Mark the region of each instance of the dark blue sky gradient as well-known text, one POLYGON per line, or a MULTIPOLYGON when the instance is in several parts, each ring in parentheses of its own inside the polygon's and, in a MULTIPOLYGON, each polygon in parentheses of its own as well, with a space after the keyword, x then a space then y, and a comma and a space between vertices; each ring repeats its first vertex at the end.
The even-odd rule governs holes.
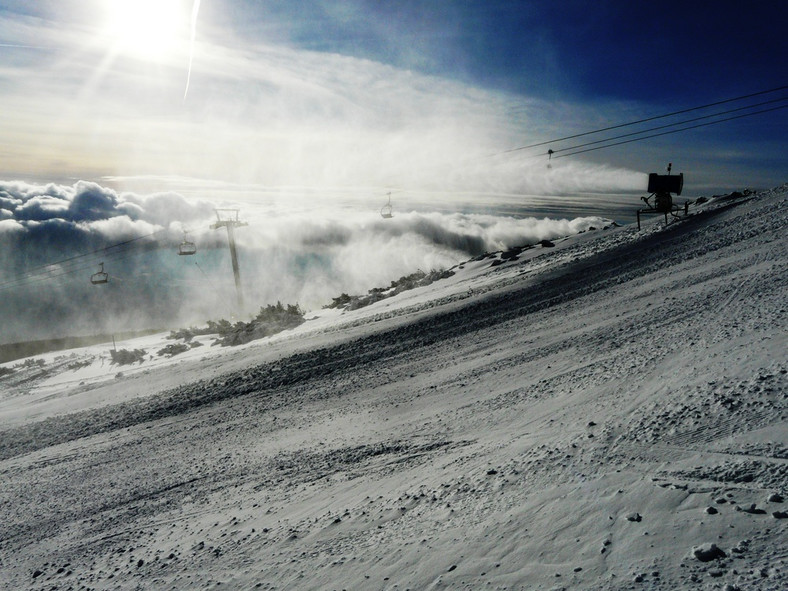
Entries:
POLYGON ((244 20, 235 24, 253 36, 268 36, 304 48, 352 55, 508 91, 549 99, 582 100, 620 99, 672 104, 678 106, 701 103, 782 85, 788 79, 787 4, 780 2, 627 2, 618 0, 504 1, 465 1, 447 2, 355 0, 336 2, 313 0, 295 3, 276 0, 257 13, 260 20, 247 18, 249 14, 228 5, 226 15, 244 20))

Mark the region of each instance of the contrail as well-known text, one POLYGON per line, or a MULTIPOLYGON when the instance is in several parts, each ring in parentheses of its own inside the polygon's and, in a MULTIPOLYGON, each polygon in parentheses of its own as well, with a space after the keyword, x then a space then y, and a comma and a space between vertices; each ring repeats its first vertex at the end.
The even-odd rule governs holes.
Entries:
POLYGON ((190 51, 186 85, 184 95, 184 102, 188 92, 193 58, 197 19, 200 5, 200 0, 195 0, 193 6, 191 18, 191 28, 190 51))
POLYGON ((35 49, 47 49, 47 47, 45 46, 28 45, 18 44, 0 43, 0 47, 26 48, 35 49))

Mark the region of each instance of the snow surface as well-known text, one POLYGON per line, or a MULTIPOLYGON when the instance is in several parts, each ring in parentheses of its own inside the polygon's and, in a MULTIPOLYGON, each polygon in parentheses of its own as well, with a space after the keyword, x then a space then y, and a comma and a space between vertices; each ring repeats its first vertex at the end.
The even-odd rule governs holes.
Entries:
POLYGON ((198 337, 204 345, 170 358, 155 354, 170 341, 164 334, 117 343, 118 348, 147 350, 146 361, 130 366, 111 365, 107 345, 49 354, 0 366, 15 371, 0 378, 0 588, 15 589, 761 589, 788 589, 788 483, 786 319, 786 185, 748 198, 718 198, 691 209, 689 219, 664 227, 663 220, 587 232, 507 259, 501 252, 458 266, 452 277, 351 312, 319 310, 297 329, 232 349, 212 346, 210 337, 198 337))

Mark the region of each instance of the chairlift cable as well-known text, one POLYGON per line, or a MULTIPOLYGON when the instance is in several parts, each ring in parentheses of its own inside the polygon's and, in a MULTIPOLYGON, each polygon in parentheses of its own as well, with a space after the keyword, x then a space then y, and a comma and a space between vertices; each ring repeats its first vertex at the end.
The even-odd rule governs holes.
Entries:
POLYGON ((164 228, 155 232, 145 235, 100 248, 90 252, 84 253, 49 263, 47 263, 32 267, 25 272, 28 273, 40 268, 61 264, 72 260, 93 255, 98 253, 105 252, 111 249, 131 243, 142 239, 147 238, 166 231, 168 229, 164 228))
MULTIPOLYGON (((547 154, 550 155, 592 145, 603 143, 622 138, 629 137, 667 128, 724 115, 774 103, 788 100, 788 96, 780 98, 724 111, 671 123, 607 138, 565 148, 553 149, 548 150, 547 154)), ((768 110, 749 113, 750 115, 777 109, 766 109, 768 110)), ((728 121, 730 119, 723 119, 718 122, 728 121)), ((685 129, 690 129, 694 127, 688 127, 685 129)), ((782 108, 788 105, 783 105, 782 108)))
POLYGON ((659 119, 673 116, 710 107, 746 99, 783 90, 788 89, 788 85, 784 85, 776 88, 761 91, 728 99, 690 108, 680 110, 665 114, 649 117, 634 121, 608 127, 540 142, 499 152, 490 156, 493 156, 509 153, 558 142, 621 128, 659 119))
POLYGON ((43 281, 54 279, 68 275, 77 274, 95 268, 95 263, 90 262, 76 265, 72 263, 70 266, 47 270, 36 273, 24 274, 10 279, 0 284, 0 291, 32 284, 43 281))
POLYGON ((111 249, 125 246, 136 241, 161 233, 164 229, 156 232, 97 249, 93 251, 77 255, 56 261, 35 266, 16 276, 10 278, 0 283, 0 290, 25 284, 31 282, 53 278, 81 271, 93 266, 93 262, 85 265, 78 260, 101 253, 106 258, 124 257, 134 253, 127 248, 110 254, 111 249), (52 270, 51 267, 59 267, 52 270))
MULTIPOLYGON (((87 253, 66 259, 66 265, 55 269, 48 269, 32 273, 24 273, 0 283, 0 291, 37 283, 43 281, 47 281, 69 275, 79 274, 95 267, 95 263, 91 261, 77 262, 77 259, 99 253, 105 249, 100 249, 92 253, 87 253)), ((127 249, 121 251, 105 254, 104 260, 119 261, 138 254, 137 250, 127 249)), ((58 262, 49 264, 36 267, 37 268, 57 266, 58 262)), ((126 241, 125 244, 132 241, 126 241)), ((109 250, 112 246, 106 248, 109 250)))
POLYGON ((210 276, 208 276, 199 264, 195 261, 194 263, 204 276, 211 286, 211 287, 215 289, 215 285, 214 285, 212 280, 211 280, 210 276))
MULTIPOLYGON (((731 117, 715 121, 694 125, 650 135, 612 143, 587 149, 574 151, 567 154, 560 154, 554 158, 566 157, 597 150, 638 141, 655 137, 666 135, 697 128, 733 120, 782 109, 788 108, 788 105, 782 105, 777 107, 731 117)), ((566 148, 570 150, 575 148, 566 148)))
MULTIPOLYGON (((23 274, 0 283, 0 290, 12 288, 69 275, 80 273, 86 270, 93 268, 95 264, 91 262, 77 263, 76 261, 72 261, 66 265, 55 269, 50 269, 33 273, 23 274)), ((105 254, 104 259, 113 261, 122 260, 138 253, 128 250, 115 253, 105 254)))

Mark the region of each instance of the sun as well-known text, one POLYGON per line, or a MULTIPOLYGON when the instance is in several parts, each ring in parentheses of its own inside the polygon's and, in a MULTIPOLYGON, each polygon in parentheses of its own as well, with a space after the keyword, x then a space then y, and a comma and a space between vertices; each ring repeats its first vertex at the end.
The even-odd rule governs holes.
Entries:
POLYGON ((185 0, 103 0, 106 17, 104 32, 108 37, 114 50, 121 54, 147 61, 165 61, 172 58, 188 37, 189 18, 185 0))

